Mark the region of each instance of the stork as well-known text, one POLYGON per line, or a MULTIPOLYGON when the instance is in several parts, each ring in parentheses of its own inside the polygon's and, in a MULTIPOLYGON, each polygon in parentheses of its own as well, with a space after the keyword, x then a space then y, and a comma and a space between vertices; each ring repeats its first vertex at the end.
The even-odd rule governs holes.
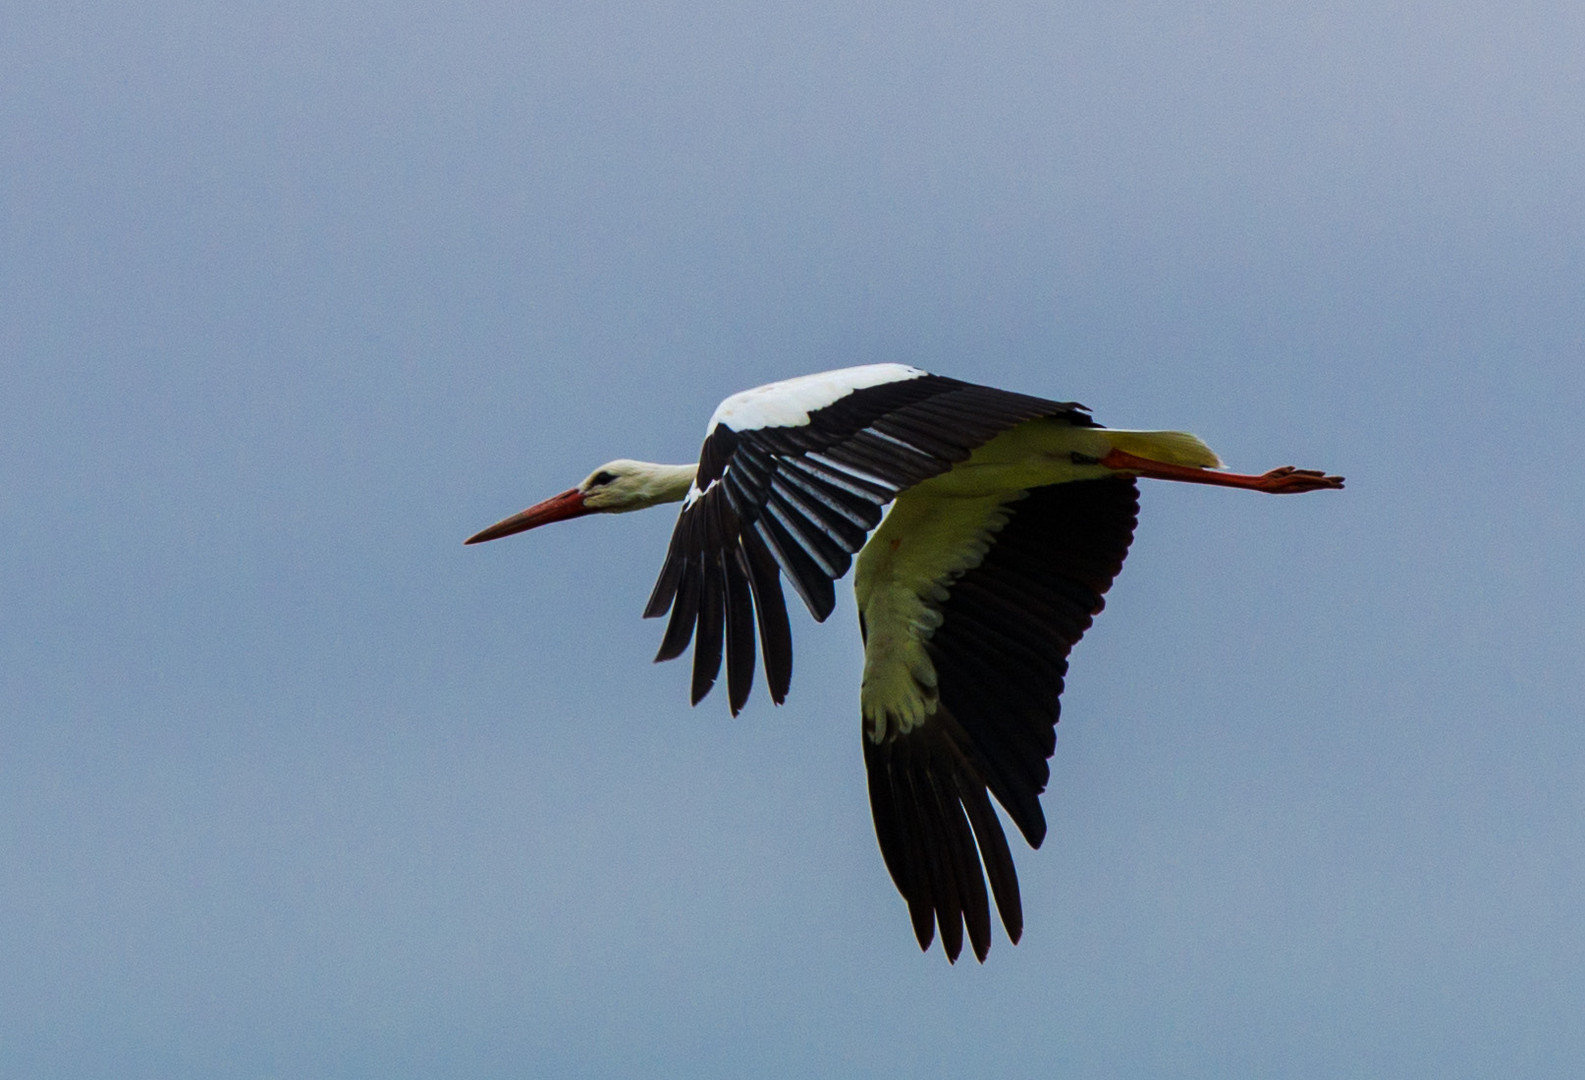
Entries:
POLYGON ((684 503, 644 617, 670 616, 656 661, 678 658, 693 643, 691 699, 695 705, 712 689, 725 658, 728 705, 735 716, 747 701, 754 673, 756 631, 772 702, 785 701, 792 673, 791 633, 780 578, 785 577, 818 622, 835 610, 834 584, 858 557, 854 586, 865 653, 860 698, 862 744, 874 825, 885 866, 906 902, 917 941, 927 951, 938 928, 949 962, 958 959, 965 931, 981 963, 992 940, 986 880, 1007 935, 1016 944, 1024 928, 1020 892, 1009 844, 989 798, 995 798, 1032 848, 1040 848, 1047 826, 1039 800, 1047 783, 1069 651, 1091 624, 1125 558, 1138 520, 1138 477, 1217 485, 1279 494, 1343 488, 1343 478, 1285 466, 1257 476, 1224 472, 1218 455, 1187 432, 1110 430, 1092 421, 1085 407, 967 383, 898 364, 876 364, 799 377, 734 394, 711 416, 697 465, 661 465, 622 459, 603 464, 578 485, 470 536, 471 545, 587 514, 625 512, 677 501, 684 503))

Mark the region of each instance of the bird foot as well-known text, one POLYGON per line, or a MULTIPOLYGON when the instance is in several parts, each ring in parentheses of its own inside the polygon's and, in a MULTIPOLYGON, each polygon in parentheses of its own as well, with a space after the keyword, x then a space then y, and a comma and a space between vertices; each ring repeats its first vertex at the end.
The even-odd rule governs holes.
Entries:
POLYGON ((1327 489, 1343 489, 1345 480, 1339 476, 1328 475, 1318 470, 1300 469, 1289 465, 1271 470, 1258 477, 1252 487, 1272 494, 1299 493, 1327 489))

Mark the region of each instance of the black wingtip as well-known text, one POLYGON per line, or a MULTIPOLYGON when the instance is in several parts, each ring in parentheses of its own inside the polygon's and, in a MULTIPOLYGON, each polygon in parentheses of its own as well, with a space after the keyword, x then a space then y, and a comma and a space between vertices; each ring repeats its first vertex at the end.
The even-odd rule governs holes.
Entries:
POLYGON ((816 623, 823 623, 835 610, 834 588, 827 584, 826 590, 818 594, 816 600, 816 606, 811 607, 811 613, 816 623))
POLYGON ((916 939, 922 951, 928 951, 935 937, 935 919, 933 907, 927 904, 910 901, 910 915, 916 939))

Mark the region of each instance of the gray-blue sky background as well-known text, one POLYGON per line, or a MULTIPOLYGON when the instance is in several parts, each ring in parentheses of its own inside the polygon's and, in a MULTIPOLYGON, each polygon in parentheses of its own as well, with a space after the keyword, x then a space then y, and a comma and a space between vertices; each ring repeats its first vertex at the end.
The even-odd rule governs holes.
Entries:
POLYGON ((0 1076, 1468 1076, 1573 1074, 1585 1052, 1585 758, 1581 549, 1585 549, 1585 15, 1575 3, 1040 4, 11 3, 0 23, 0 1076), (1105 613, 1075 653, 1046 807, 1052 834, 1020 859, 1028 930, 1016 949, 999 936, 985 967, 919 954, 872 839, 857 732, 858 641, 850 601, 823 627, 799 620, 793 697, 730 719, 719 694, 689 710, 683 666, 649 664, 660 628, 639 618, 673 515, 593 519, 471 550, 462 537, 618 456, 690 461, 716 400, 786 375, 883 359, 1086 404, 1107 425, 1193 429, 1240 469, 1317 465, 1349 476, 1348 492, 1286 499, 1148 484, 1137 543, 1105 613))

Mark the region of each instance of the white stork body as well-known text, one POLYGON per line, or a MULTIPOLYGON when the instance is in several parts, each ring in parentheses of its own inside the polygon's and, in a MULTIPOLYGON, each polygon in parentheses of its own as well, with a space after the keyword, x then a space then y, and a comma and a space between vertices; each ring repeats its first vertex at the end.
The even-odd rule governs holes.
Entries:
POLYGON ((685 503, 645 616, 671 615, 657 659, 674 659, 694 643, 692 698, 696 704, 715 683, 724 655, 731 712, 745 704, 753 676, 756 626, 772 699, 782 703, 791 678, 791 638, 779 578, 786 577, 819 621, 834 609, 833 585, 858 553, 855 590, 866 647, 860 708, 872 809, 883 858, 906 901, 920 946, 927 948, 938 925, 950 960, 958 957, 965 927, 981 961, 990 945, 987 878, 1009 937, 1017 942, 1023 925, 1016 873, 990 794, 1001 803, 1032 847, 1039 847, 1046 829, 1038 798, 1047 783, 1068 651, 1088 627, 1127 553, 1138 510, 1136 475, 1284 493, 1342 487, 1341 478, 1287 468, 1252 477, 1210 471, 1222 463, 1197 437, 1178 432, 1119 431, 1096 426, 1082 407, 963 383, 897 364, 879 364, 801 377, 732 395, 712 415, 698 466, 667 466, 620 460, 598 468, 581 484, 470 537, 473 544, 589 512, 620 512, 673 501, 685 503))

